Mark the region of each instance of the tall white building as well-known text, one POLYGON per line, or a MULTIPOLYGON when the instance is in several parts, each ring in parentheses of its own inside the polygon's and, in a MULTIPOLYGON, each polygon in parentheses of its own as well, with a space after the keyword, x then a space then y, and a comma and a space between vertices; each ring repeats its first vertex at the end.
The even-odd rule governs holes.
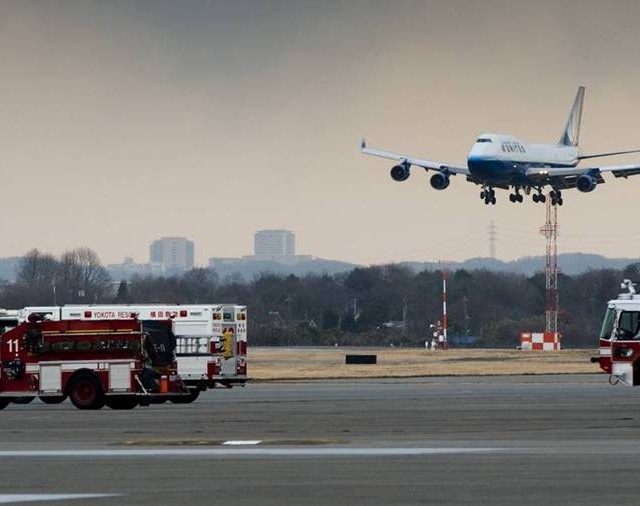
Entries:
POLYGON ((161 264, 165 272, 172 273, 176 273, 188 270, 194 268, 194 243, 183 237, 165 237, 153 242, 150 246, 150 264, 161 264))
POLYGON ((295 254, 295 235, 292 231, 284 230, 261 230, 254 233, 254 255, 257 260, 269 260, 285 262, 294 260, 295 254))

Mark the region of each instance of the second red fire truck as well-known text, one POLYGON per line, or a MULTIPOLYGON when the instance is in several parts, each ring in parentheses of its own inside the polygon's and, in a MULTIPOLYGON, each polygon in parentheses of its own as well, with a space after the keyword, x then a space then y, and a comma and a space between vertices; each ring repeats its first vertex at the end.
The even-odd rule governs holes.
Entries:
POLYGON ((629 280, 624 280, 621 287, 628 291, 619 295, 617 299, 610 300, 608 303, 599 337, 598 356, 591 359, 598 363, 602 371, 610 375, 610 380, 612 384, 620 383, 631 386, 640 386, 640 294, 637 294, 634 284, 629 280))

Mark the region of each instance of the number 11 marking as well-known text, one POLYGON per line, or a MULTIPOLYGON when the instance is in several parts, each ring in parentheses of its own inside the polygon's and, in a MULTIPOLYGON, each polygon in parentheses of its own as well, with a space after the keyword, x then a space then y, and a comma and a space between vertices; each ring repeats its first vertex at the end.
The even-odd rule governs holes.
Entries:
POLYGON ((9 353, 18 353, 19 349, 19 341, 18 339, 8 340, 9 353))

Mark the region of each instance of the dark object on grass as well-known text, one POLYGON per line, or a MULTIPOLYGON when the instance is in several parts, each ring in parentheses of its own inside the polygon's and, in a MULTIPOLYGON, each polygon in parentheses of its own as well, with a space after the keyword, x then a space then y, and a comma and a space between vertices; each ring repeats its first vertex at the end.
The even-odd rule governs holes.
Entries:
POLYGON ((345 355, 346 360, 345 364, 377 364, 377 355, 363 355, 360 354, 356 355, 345 355))

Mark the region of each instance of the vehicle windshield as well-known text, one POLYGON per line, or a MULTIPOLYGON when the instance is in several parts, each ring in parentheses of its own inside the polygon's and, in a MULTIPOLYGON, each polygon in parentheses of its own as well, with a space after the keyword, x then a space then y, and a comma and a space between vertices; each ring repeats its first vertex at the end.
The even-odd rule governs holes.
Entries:
POLYGON ((609 307, 606 311, 600 333, 599 338, 602 339, 610 339, 613 328, 616 313, 614 308, 609 307))
POLYGON ((640 312, 636 311, 622 311, 619 318, 615 336, 619 339, 632 339, 637 336, 640 330, 640 312))

